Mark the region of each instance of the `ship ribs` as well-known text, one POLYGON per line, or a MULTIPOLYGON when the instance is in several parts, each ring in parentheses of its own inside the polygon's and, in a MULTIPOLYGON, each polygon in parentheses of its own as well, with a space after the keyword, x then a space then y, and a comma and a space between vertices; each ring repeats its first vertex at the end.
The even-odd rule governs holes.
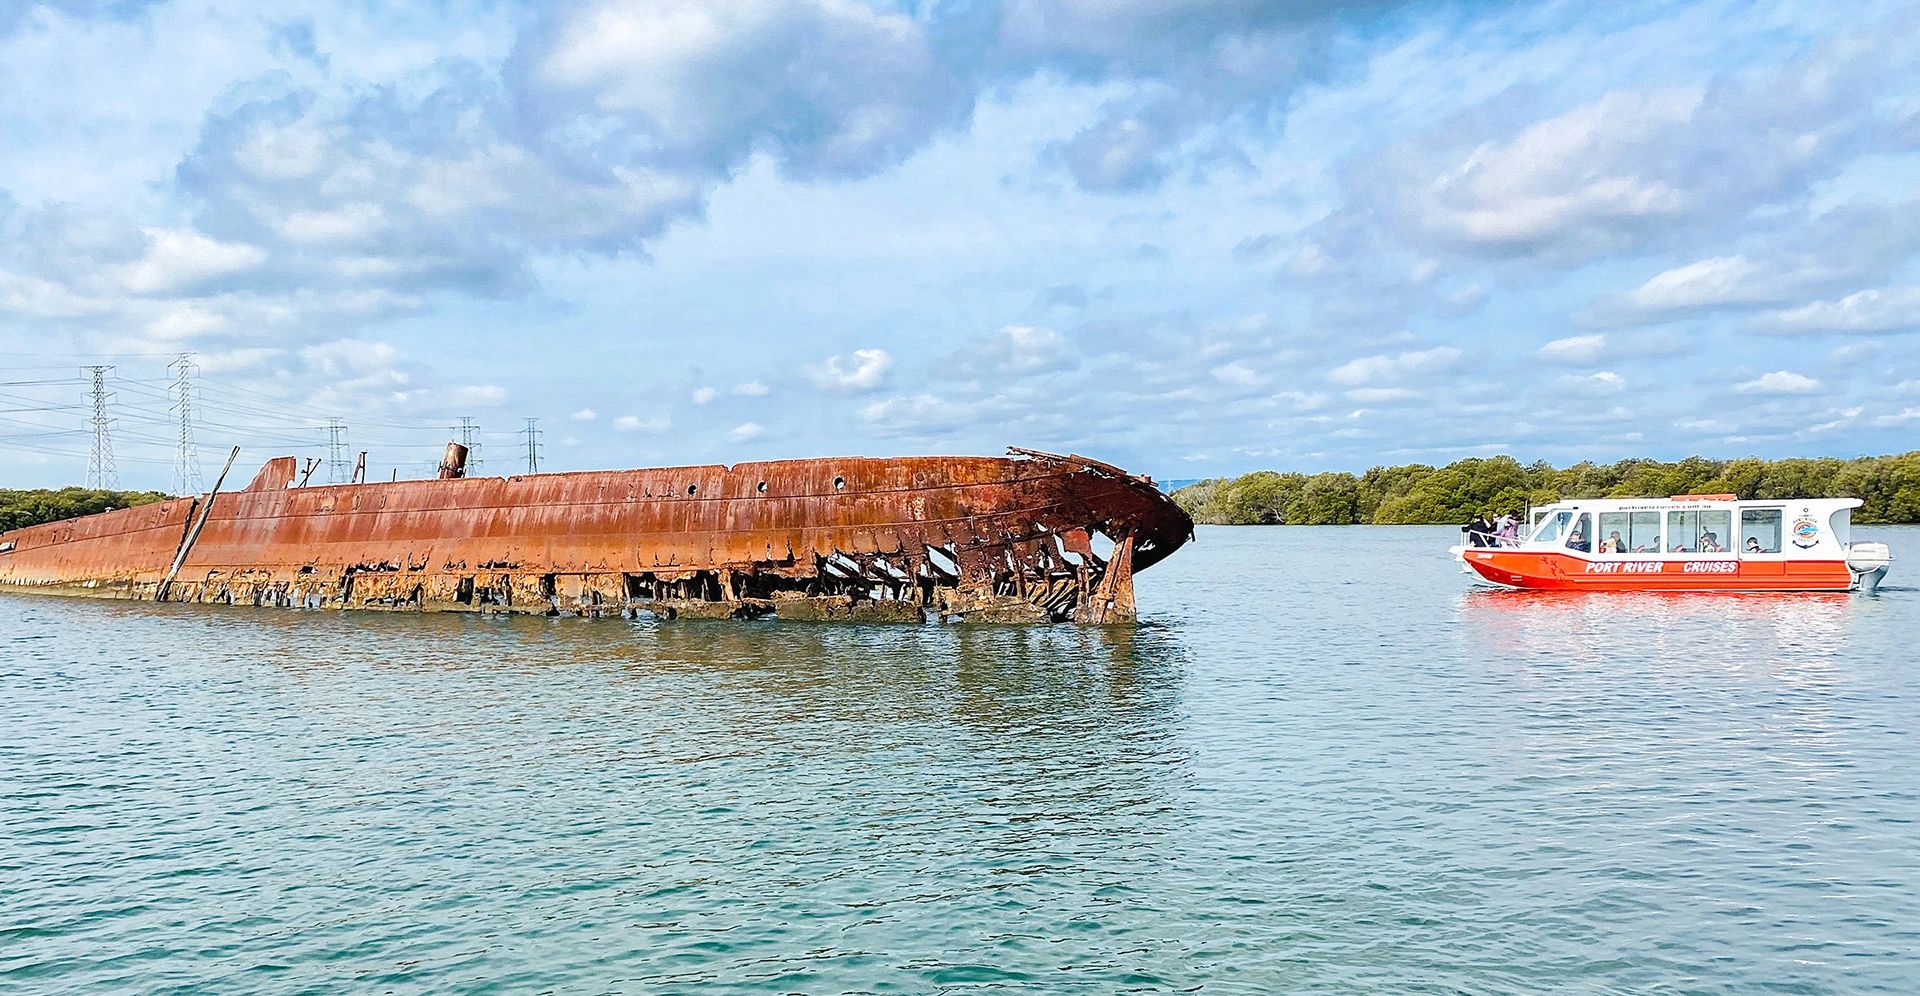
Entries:
POLYGON ((287 607, 719 618, 905 621, 943 620, 1114 623, 1136 618, 1132 578, 1192 538, 1192 521, 1148 480, 1086 457, 1015 449, 1006 457, 846 458, 467 479, 450 463, 436 480, 306 487, 291 456, 270 461, 246 490, 183 498, 0 534, 14 548, 0 556, 0 589, 287 607), (162 584, 191 521, 201 508, 206 518, 171 584, 162 584))

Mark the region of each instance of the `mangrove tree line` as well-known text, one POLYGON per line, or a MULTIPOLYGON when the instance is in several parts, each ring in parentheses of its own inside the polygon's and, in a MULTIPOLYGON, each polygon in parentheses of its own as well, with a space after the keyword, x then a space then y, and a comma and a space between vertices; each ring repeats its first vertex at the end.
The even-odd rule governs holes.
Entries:
POLYGON ((168 496, 159 492, 103 490, 70 487, 56 490, 14 490, 0 489, 0 532, 43 523, 92 514, 114 508, 123 508, 165 500, 168 496))
POLYGON ((1674 462, 1634 459, 1608 464, 1584 462, 1560 469, 1543 462, 1524 464, 1509 456, 1464 459, 1439 467, 1418 464, 1373 468, 1360 475, 1342 472, 1307 474, 1260 471, 1233 478, 1202 481, 1177 490, 1172 497, 1199 522, 1215 524, 1429 524, 1462 522, 1476 512, 1520 512, 1527 507, 1571 498, 1672 496, 1677 494, 1728 493, 1751 499, 1851 496, 1865 501, 1854 521, 1873 523, 1920 522, 1920 451, 1898 455, 1849 459, 1821 458, 1713 460, 1697 456, 1674 462))

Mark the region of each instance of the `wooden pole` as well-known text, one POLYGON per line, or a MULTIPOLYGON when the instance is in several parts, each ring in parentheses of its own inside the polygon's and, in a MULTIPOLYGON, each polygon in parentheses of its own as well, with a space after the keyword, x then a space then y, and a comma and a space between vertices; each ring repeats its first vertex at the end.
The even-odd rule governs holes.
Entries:
POLYGON ((203 529, 210 514, 215 497, 220 490, 240 451, 240 447, 234 445, 223 468, 212 489, 205 498, 196 520, 182 541, 175 558, 156 590, 154 601, 164 601, 176 576, 180 570, 203 529))

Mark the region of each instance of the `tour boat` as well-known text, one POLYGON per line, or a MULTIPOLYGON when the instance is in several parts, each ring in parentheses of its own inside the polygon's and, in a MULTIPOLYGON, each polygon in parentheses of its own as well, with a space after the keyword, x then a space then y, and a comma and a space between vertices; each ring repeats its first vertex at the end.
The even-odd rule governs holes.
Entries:
POLYGON ((1652 499, 1571 500, 1535 508, 1529 535, 1511 540, 1470 533, 1451 551, 1477 580, 1506 588, 1548 590, 1874 591, 1892 562, 1885 543, 1851 542, 1851 512, 1863 502, 1850 498, 1745 501, 1719 494, 1652 499))

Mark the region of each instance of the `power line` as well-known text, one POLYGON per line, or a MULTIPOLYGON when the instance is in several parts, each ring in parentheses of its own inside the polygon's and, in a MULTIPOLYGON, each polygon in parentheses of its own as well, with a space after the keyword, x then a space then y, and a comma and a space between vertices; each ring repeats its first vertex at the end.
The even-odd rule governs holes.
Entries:
POLYGON ((539 438, 543 433, 537 427, 538 418, 525 418, 526 428, 520 433, 526 437, 528 465, 528 474, 537 474, 539 470, 539 438))
POLYGON ((480 428, 471 417, 461 417, 459 426, 449 427, 458 434, 460 444, 469 451, 466 466, 468 476, 474 476, 484 464, 481 454, 480 428))
POLYGON ((329 439, 329 456, 328 467, 329 483, 345 483, 351 471, 346 459, 346 437, 347 427, 339 418, 329 419, 327 428, 329 439))
POLYGON ((95 365, 87 368, 91 373, 91 416, 92 443, 89 461, 88 486, 97 489, 109 489, 117 487, 117 468, 114 458, 110 433, 110 420, 107 415, 107 403, 109 396, 105 386, 106 375, 115 368, 107 365, 95 365))
POLYGON ((177 393, 176 410, 179 417, 178 444, 175 471, 175 494, 198 494, 203 485, 193 430, 192 395, 191 376, 199 369, 191 359, 192 353, 181 353, 169 367, 178 371, 174 387, 177 393))

